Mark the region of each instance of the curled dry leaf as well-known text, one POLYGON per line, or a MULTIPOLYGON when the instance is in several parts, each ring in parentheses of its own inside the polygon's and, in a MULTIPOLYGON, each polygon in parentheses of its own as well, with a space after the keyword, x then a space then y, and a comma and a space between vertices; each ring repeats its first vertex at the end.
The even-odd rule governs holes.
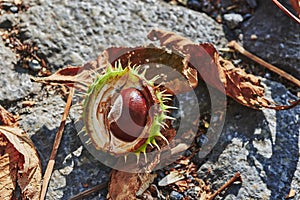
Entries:
MULTIPOLYGON (((264 95, 264 88, 260 81, 260 79, 254 75, 248 74, 242 69, 236 67, 229 61, 222 58, 212 44, 204 43, 206 44, 195 44, 186 38, 179 36, 172 32, 164 31, 155 29, 150 32, 148 36, 150 40, 159 40, 162 46, 181 52, 188 59, 189 67, 194 68, 199 72, 202 79, 207 83, 221 91, 226 93, 226 95, 232 98, 241 104, 255 109, 266 108, 278 109, 277 110, 290 108, 290 106, 278 106, 269 100, 264 95)), ((296 105, 292 104, 291 107, 296 105)))
POLYGON ((4 126, 0 126, 0 199, 11 199, 13 196, 15 188, 19 186, 21 190, 21 195, 23 199, 39 199, 41 187, 41 183, 42 175, 39 157, 35 149, 33 144, 26 133, 19 128, 15 127, 4 126))

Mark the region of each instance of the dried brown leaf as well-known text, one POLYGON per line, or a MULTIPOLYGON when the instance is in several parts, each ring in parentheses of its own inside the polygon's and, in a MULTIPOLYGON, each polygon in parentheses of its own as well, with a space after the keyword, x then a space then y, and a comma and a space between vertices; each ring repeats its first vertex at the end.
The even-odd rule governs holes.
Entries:
POLYGON ((69 66, 63 69, 58 70, 57 72, 47 77, 36 77, 32 78, 32 80, 37 82, 52 83, 58 83, 73 87, 77 87, 78 89, 85 90, 85 86, 91 84, 93 80, 92 75, 95 72, 102 74, 107 65, 105 64, 100 65, 102 68, 100 69, 96 66, 99 66, 98 62, 101 60, 96 60, 98 61, 93 61, 89 62, 82 66, 69 66))
POLYGON ((150 32, 148 36, 150 40, 159 40, 162 46, 169 48, 175 51, 178 51, 185 55, 189 62, 189 67, 194 68, 199 72, 204 81, 232 98, 241 104, 256 109, 264 108, 282 109, 286 109, 291 106, 276 106, 264 96, 264 88, 260 81, 260 79, 253 75, 247 73, 242 69, 236 67, 229 61, 222 58, 212 44, 195 44, 188 39, 171 32, 155 29, 150 32))
MULTIPOLYGON (((5 146, 2 146, 2 151, 0 161, 0 184, 4 184, 9 187, 2 187, 0 186, 0 190, 8 190, 7 193, 0 191, 1 195, 7 194, 12 195, 12 191, 13 193, 15 189, 17 183, 21 189, 21 194, 24 199, 39 199, 41 187, 41 183, 42 175, 39 157, 35 149, 33 144, 28 136, 24 131, 19 128, 15 127, 4 126, 0 126, 0 140, 4 141, 5 146), (7 166, 11 166, 8 169, 7 166)), ((1 144, 0 149, 1 151, 1 144)))
POLYGON ((17 168, 19 160, 20 160, 20 153, 15 149, 11 143, 9 143, 4 135, 0 133, 0 199, 7 200, 9 200, 13 198, 13 194, 16 187, 17 175, 18 168, 17 168))
POLYGON ((124 200, 137 199, 136 194, 137 196, 137 193, 145 183, 149 183, 149 179, 151 183, 152 182, 156 175, 147 173, 130 173, 121 171, 113 170, 112 169, 111 176, 111 177, 108 189, 108 199, 113 200, 124 200))
POLYGON ((300 18, 300 1, 298 0, 290 0, 290 2, 292 6, 297 13, 299 18, 300 18))

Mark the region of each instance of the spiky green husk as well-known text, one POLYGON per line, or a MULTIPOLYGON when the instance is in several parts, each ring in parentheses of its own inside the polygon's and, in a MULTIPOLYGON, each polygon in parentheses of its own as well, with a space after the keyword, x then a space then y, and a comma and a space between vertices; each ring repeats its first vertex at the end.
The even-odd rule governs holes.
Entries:
MULTIPOLYGON (((154 85, 154 83, 158 76, 153 78, 152 80, 145 79, 146 69, 140 73, 140 66, 136 67, 130 67, 129 65, 124 69, 119 62, 114 68, 109 66, 105 74, 100 76, 99 74, 94 81, 89 87, 83 104, 84 108, 83 113, 83 118, 85 123, 85 127, 89 135, 92 139, 92 143, 97 146, 102 150, 106 151, 113 150, 113 147, 110 148, 104 147, 107 143, 96 138, 93 138, 95 133, 89 133, 89 131, 96 131, 91 128, 95 122, 93 118, 92 112, 90 108, 94 106, 90 105, 95 102, 101 90, 109 84, 113 84, 119 80, 123 77, 125 77, 126 84, 131 85, 134 87, 140 87, 136 89, 140 89, 143 87, 138 84, 142 83, 153 89, 153 93, 155 98, 156 106, 155 112, 151 120, 152 120, 151 124, 147 129, 147 138, 142 145, 132 151, 127 152, 126 155, 130 152, 136 154, 137 158, 139 158, 141 151, 146 157, 146 150, 148 145, 153 146, 153 145, 160 149, 156 141, 156 137, 160 137, 165 140, 168 145, 168 140, 162 135, 161 130, 167 128, 167 124, 164 122, 168 119, 174 119, 166 114, 171 110, 175 108, 164 104, 172 99, 170 94, 166 94, 166 91, 160 91, 160 87, 154 85), (103 146, 101 149, 101 144, 103 146)), ((115 155, 118 153, 112 152, 108 152, 115 155)), ((100 132, 99 134, 106 134, 100 132)), ((111 134, 109 137, 113 137, 111 134)), ((123 146, 128 148, 126 145, 123 146)))

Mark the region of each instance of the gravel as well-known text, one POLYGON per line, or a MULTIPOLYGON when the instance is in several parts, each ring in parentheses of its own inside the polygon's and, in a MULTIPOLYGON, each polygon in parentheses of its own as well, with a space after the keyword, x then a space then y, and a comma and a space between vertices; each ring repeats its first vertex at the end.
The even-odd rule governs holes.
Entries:
POLYGON ((174 191, 173 190, 170 194, 170 199, 173 200, 179 200, 183 199, 183 195, 178 192, 174 191))

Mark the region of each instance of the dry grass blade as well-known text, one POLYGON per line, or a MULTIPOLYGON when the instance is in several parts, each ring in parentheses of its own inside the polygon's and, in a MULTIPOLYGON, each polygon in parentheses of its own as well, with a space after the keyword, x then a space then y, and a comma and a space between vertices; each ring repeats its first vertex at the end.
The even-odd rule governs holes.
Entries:
POLYGON ((43 181, 42 190, 40 198, 40 200, 43 200, 45 197, 47 189, 55 163, 55 159, 61 140, 67 116, 68 116, 74 93, 74 88, 70 88, 70 90, 66 105, 64 111, 61 122, 60 126, 56 135, 49 161, 45 172, 43 181))
POLYGON ((107 187, 108 183, 106 182, 104 183, 102 183, 91 188, 76 195, 70 198, 69 200, 79 200, 84 198, 93 193, 101 190, 107 187))
POLYGON ((299 24, 300 24, 300 19, 294 15, 287 9, 278 1, 276 0, 272 0, 274 4, 278 7, 287 15, 299 24))
POLYGON ((238 171, 232 178, 223 185, 215 192, 211 195, 209 196, 208 200, 212 200, 219 194, 224 190, 227 188, 236 181, 238 180, 242 180, 241 177, 240 173, 238 171))
POLYGON ((258 57, 254 55, 246 50, 235 41, 232 41, 228 43, 228 46, 234 49, 240 53, 258 63, 268 69, 272 71, 290 81, 296 85, 296 86, 300 87, 300 81, 291 75, 280 69, 279 69, 273 65, 270 64, 258 57))

